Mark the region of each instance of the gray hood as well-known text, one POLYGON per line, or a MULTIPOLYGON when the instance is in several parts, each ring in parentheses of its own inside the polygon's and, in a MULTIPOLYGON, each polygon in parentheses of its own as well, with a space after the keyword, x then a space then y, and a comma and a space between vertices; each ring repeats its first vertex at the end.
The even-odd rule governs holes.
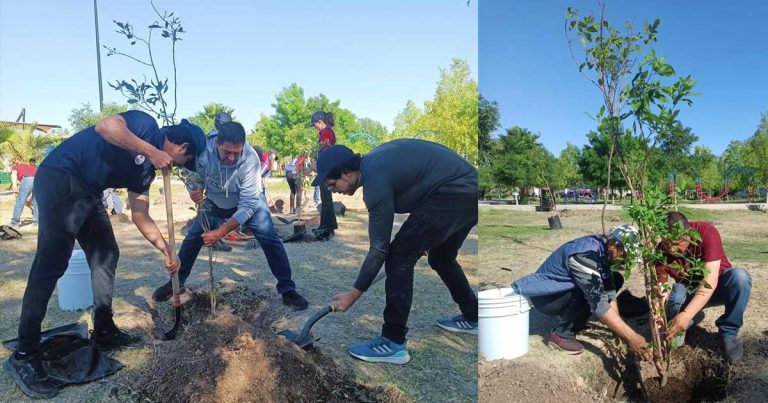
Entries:
POLYGON ((242 154, 236 163, 231 165, 224 165, 218 155, 215 139, 209 139, 205 151, 197 160, 197 171, 204 179, 207 198, 221 209, 231 209, 237 207, 237 211, 233 216, 241 225, 253 215, 259 196, 262 191, 260 160, 253 148, 246 143, 242 154))

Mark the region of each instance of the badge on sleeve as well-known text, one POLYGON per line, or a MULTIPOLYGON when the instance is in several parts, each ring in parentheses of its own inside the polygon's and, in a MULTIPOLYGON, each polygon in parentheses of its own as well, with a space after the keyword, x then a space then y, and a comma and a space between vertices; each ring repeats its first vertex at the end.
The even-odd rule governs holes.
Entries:
POLYGON ((141 155, 137 155, 134 161, 136 165, 141 165, 143 164, 145 160, 145 156, 141 155))

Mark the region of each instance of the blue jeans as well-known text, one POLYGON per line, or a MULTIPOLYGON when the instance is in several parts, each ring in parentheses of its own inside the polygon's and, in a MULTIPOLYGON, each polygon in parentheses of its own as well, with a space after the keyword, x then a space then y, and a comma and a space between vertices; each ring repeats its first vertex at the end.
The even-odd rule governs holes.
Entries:
POLYGON ((319 185, 314 187, 313 200, 315 204, 319 204, 321 201, 321 196, 320 189, 319 185))
MULTIPOLYGON (((27 176, 22 179, 19 185, 19 191, 12 215, 11 224, 15 226, 20 225, 20 221, 24 206, 29 194, 33 192, 34 177, 27 176)), ((38 206, 35 198, 33 195, 33 214, 34 222, 38 223, 38 206)))
MULTIPOLYGON (((278 281, 276 287, 279 294, 295 289, 295 284, 291 279, 291 267, 282 242, 274 228, 271 217, 264 194, 262 193, 253 216, 243 224, 241 228, 248 228, 252 230, 254 236, 259 243, 267 259, 268 264, 274 276, 278 281)), ((180 262, 179 278, 180 284, 184 284, 191 272, 192 267, 203 245, 202 234, 204 230, 201 223, 201 216, 205 214, 212 230, 222 226, 238 209, 222 209, 206 199, 203 206, 205 211, 199 214, 190 227, 178 253, 178 258, 180 262)))
MULTIPOLYGON (((710 299, 705 307, 725 305, 725 312, 715 322, 719 329, 719 333, 724 336, 736 336, 743 323, 743 315, 746 309, 751 292, 752 280, 748 272, 742 268, 731 268, 722 273, 719 277, 717 285, 710 299)), ((672 318, 688 305, 694 294, 688 294, 684 284, 676 283, 673 287, 668 298, 666 307, 667 317, 672 318)))

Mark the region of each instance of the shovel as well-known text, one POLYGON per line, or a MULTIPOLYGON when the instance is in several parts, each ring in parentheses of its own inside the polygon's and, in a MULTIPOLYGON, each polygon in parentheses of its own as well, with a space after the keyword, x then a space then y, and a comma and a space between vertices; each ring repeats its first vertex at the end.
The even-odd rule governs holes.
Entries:
MULTIPOLYGON (((164 191, 168 229, 168 242, 170 250, 169 254, 173 263, 176 258, 175 245, 175 234, 173 217, 171 187, 169 169, 163 169, 164 191)), ((164 334, 164 340, 174 340, 181 323, 182 311, 181 312, 180 293, 178 270, 172 277, 173 302, 175 309, 175 322, 173 328, 164 334)))
MULTIPOLYGON (((292 342, 301 348, 306 350, 312 347, 314 341, 320 340, 311 335, 310 331, 313 325, 319 320, 328 314, 335 311, 335 307, 333 304, 329 304, 314 313, 307 321, 300 332, 299 334, 287 329, 279 332, 278 335, 284 336, 287 340, 292 342)), ((385 272, 381 271, 376 277, 371 284, 371 287, 385 277, 385 272)))

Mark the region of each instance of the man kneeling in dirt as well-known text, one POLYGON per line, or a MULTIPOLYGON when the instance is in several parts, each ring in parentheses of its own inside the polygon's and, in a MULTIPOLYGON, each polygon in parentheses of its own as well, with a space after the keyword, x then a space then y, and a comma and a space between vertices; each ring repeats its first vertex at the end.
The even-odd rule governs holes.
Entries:
POLYGON ((561 246, 546 259, 535 273, 517 280, 511 285, 517 292, 530 300, 534 308, 548 315, 555 315, 559 317, 559 323, 551 332, 547 345, 560 349, 569 354, 578 354, 583 352, 586 347, 575 339, 576 333, 584 329, 590 316, 595 316, 621 338, 626 341, 632 350, 645 362, 653 357, 647 346, 647 340, 628 326, 620 317, 616 299, 616 294, 623 284, 624 279, 618 271, 614 271, 610 268, 617 264, 623 264, 626 258, 626 248, 636 248, 638 241, 637 230, 629 225, 622 225, 611 230, 608 236, 595 235, 582 237, 571 241, 561 246))
POLYGON ((178 125, 159 128, 154 118, 141 111, 128 111, 105 119, 65 140, 45 158, 35 176, 34 189, 40 211, 37 249, 22 302, 17 351, 3 364, 23 392, 35 398, 50 398, 58 393, 43 364, 40 348, 41 326, 49 300, 59 278, 66 272, 76 239, 85 253, 91 272, 94 309, 92 338, 103 350, 135 344, 141 339, 121 331, 113 321, 112 301, 119 251, 108 215, 102 201, 102 192, 108 188, 127 188, 133 222, 145 238, 164 255, 165 267, 171 274, 178 269, 178 263, 172 262, 167 243, 149 213, 148 191, 158 169, 169 169, 172 165, 193 166, 196 156, 204 149, 205 139, 202 130, 184 120, 178 125))
POLYGON ((449 148, 422 140, 402 139, 383 144, 362 157, 345 146, 332 146, 319 155, 317 165, 318 176, 312 184, 316 186, 327 186, 330 191, 352 196, 359 187, 363 187, 363 199, 369 213, 369 228, 370 248, 351 291, 334 295, 336 309, 343 312, 350 308, 369 287, 384 263, 387 277, 385 285, 386 301, 382 334, 371 341, 351 346, 349 352, 355 357, 366 361, 404 364, 410 360, 406 345, 407 323, 413 296, 414 265, 427 252, 430 266, 437 272, 461 310, 462 315, 441 319, 437 322, 440 327, 449 331, 477 334, 477 298, 456 258, 463 242, 472 228, 477 224, 477 170, 449 148), (393 239, 390 243, 395 213, 411 213, 393 239))
MULTIPOLYGON (((199 188, 189 190, 190 198, 196 203, 202 203, 201 212, 190 227, 178 253, 180 263, 179 281, 182 286, 188 277, 203 244, 210 247, 218 242, 230 232, 241 226, 252 231, 263 250, 272 273, 278 281, 276 287, 282 298, 284 304, 298 310, 306 309, 309 303, 295 291, 295 284, 291 278, 291 268, 284 246, 273 226, 272 219, 262 188, 258 156, 250 145, 246 144, 244 127, 238 122, 225 122, 214 139, 208 139, 205 150, 198 159, 194 170, 203 179, 199 188)), ((153 291, 153 300, 166 302, 172 295, 172 286, 170 281, 153 291)))
POLYGON ((701 241, 697 243, 686 237, 679 239, 662 241, 661 246, 665 253, 663 260, 657 264, 657 277, 659 282, 667 283, 669 275, 676 281, 670 293, 661 293, 666 300, 666 312, 668 318, 674 318, 667 337, 671 338, 703 320, 704 316, 702 309, 710 306, 725 305, 725 313, 716 320, 722 340, 723 349, 727 358, 732 361, 739 360, 743 355, 743 343, 736 339, 743 322, 743 316, 750 298, 752 279, 746 269, 733 267, 725 254, 719 232, 711 223, 700 221, 688 221, 685 215, 679 212, 669 212, 666 220, 671 231, 677 226, 683 229, 693 229, 700 235, 701 241), (704 279, 710 287, 700 284, 700 279, 694 279, 686 273, 686 261, 680 257, 699 258, 705 265, 708 273, 704 279), (694 293, 688 293, 688 288, 695 289, 694 293))

